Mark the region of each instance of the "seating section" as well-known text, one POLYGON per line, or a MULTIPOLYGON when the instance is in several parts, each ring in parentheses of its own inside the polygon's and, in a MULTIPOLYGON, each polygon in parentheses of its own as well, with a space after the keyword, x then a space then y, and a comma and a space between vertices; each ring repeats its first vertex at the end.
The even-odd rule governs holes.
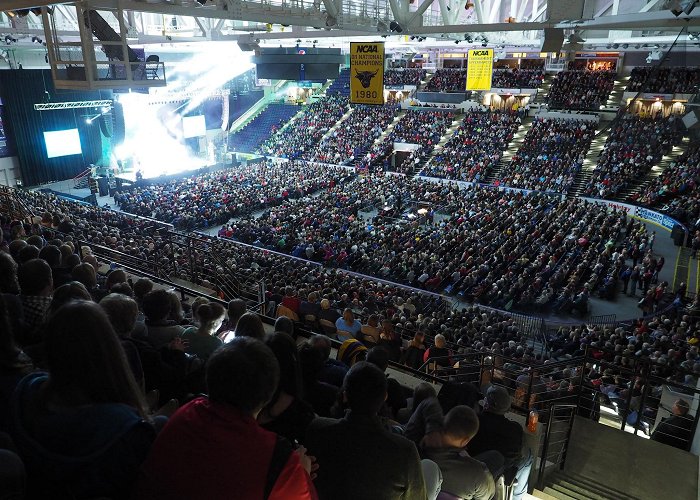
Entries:
POLYGON ((507 112, 469 111, 444 147, 421 171, 421 175, 473 182, 478 182, 482 181, 487 171, 497 164, 521 123, 521 118, 516 112, 507 112))
POLYGON ((264 98, 264 89, 257 90, 256 89, 248 91, 236 93, 236 99, 231 101, 229 111, 229 118, 231 124, 241 116, 260 100, 264 98))
POLYGON ((314 148, 324 135, 345 113, 349 108, 347 98, 339 95, 331 95, 323 98, 306 107, 301 115, 289 124, 284 130, 280 130, 263 143, 259 149, 262 153, 274 156, 288 158, 311 157, 314 148))
POLYGON ((282 203, 289 198, 295 198, 314 192, 323 186, 319 176, 325 170, 320 167, 306 166, 291 163, 284 166, 262 162, 231 169, 187 177, 166 183, 152 185, 145 187, 133 187, 115 194, 115 202, 121 210, 141 216, 152 217, 175 226, 179 229, 193 229, 227 222, 230 218, 282 203))
POLYGON ((426 70, 413 68, 407 68, 405 69, 391 69, 386 71, 384 75, 384 84, 393 86, 404 85, 420 85, 421 81, 425 79, 427 74, 426 70))
POLYGON ((600 198, 614 197, 648 174, 651 169, 681 138, 681 121, 674 118, 642 118, 632 115, 625 115, 623 118, 613 123, 603 151, 585 191, 587 195, 600 198))
POLYGON ((424 90, 430 92, 466 92, 466 69, 438 69, 430 79, 427 84, 424 90))
POLYGON ((682 222, 695 223, 700 215, 700 201, 698 181, 700 177, 700 146, 694 145, 677 161, 667 166, 659 176, 655 177, 646 184, 641 191, 632 197, 632 202, 658 208, 682 222))
POLYGON ((581 120, 559 119, 538 119, 534 120, 520 148, 504 171, 499 183, 519 188, 565 193, 569 190, 577 174, 580 170, 595 133, 595 124, 581 120))
POLYGON ((351 74, 349 68, 345 68, 340 71, 339 77, 334 80, 328 88, 326 92, 327 95, 338 95, 342 96, 349 97, 350 93, 350 82, 351 74))
POLYGON ((316 146, 312 157, 317 161, 338 164, 342 164, 364 154, 367 150, 382 133, 387 126, 394 118, 399 108, 395 103, 382 106, 371 106, 357 105, 352 108, 352 113, 343 121, 339 123, 335 130, 329 136, 316 146))
POLYGON ((361 160, 359 167, 363 168, 385 161, 384 166, 388 168, 388 157, 394 152, 394 142, 420 145, 419 150, 408 158, 402 164, 395 167, 397 171, 404 171, 408 169, 423 157, 431 152, 454 119, 454 114, 450 111, 419 110, 409 109, 401 118, 389 134, 379 144, 374 146, 361 160))
POLYGON ((243 128, 233 134, 229 138, 229 149, 233 151, 244 152, 254 152, 260 144, 274 134, 296 114, 300 110, 299 106, 281 103, 271 103, 243 128))
POLYGON ((565 70, 556 75, 548 95, 548 103, 550 108, 576 110, 598 110, 600 106, 606 102, 613 88, 616 72, 605 70, 596 71, 584 70, 565 70))
POLYGON ((640 92, 670 94, 680 93, 687 94, 694 94, 698 92, 700 85, 700 68, 677 67, 673 68, 641 67, 635 67, 631 72, 626 91, 631 92, 640 92))
POLYGON ((493 71, 492 84, 492 88, 526 88, 531 89, 538 88, 541 84, 544 78, 544 70, 537 70, 519 69, 496 69, 493 71))

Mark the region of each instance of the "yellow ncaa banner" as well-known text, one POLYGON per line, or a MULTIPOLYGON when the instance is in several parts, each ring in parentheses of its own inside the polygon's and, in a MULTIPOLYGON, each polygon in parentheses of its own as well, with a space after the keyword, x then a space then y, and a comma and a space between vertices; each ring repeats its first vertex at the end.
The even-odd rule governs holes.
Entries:
POLYGON ((493 49, 470 49, 468 53, 468 64, 467 71, 466 90, 472 90, 476 91, 483 90, 490 90, 492 85, 493 57, 493 49))
POLYGON ((357 42, 350 42, 350 103, 361 104, 382 105, 384 101, 384 42, 365 43, 357 42))

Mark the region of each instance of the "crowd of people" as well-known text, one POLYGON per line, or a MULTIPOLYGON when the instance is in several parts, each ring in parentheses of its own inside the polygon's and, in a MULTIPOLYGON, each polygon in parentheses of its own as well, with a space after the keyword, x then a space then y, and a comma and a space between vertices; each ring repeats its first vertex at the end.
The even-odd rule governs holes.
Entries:
POLYGON ((635 203, 661 208, 678 220, 694 222, 700 214, 698 208, 697 184, 700 177, 700 149, 697 145, 690 147, 682 157, 668 165, 659 176, 653 178, 637 193, 632 196, 631 200, 635 203))
MULTIPOLYGON (((346 339, 335 360, 330 360, 330 341, 320 334, 297 346, 294 321, 282 314, 271 334, 240 299, 223 306, 205 299, 183 302, 178 295, 115 268, 106 269, 81 241, 117 248, 147 258, 176 258, 178 249, 156 235, 151 226, 125 215, 29 191, 18 192, 27 205, 43 216, 30 225, 2 217, 1 298, 4 373, 1 408, 14 411, 0 414, 0 431, 11 435, 13 449, 25 464, 30 498, 55 497, 163 498, 186 493, 214 498, 236 487, 243 498, 257 498, 263 489, 275 498, 339 498, 339 483, 349 498, 367 498, 389 489, 394 466, 415 471, 399 488, 417 498, 434 498, 438 491, 487 499, 493 494, 494 481, 508 465, 520 474, 518 495, 525 493, 531 459, 521 450, 521 436, 511 424, 509 441, 494 451, 485 432, 512 407, 523 405, 523 389, 533 375, 517 365, 498 364, 505 389, 480 388, 486 400, 481 416, 423 387, 412 395, 383 373, 390 359, 417 368, 433 359, 436 366, 469 363, 466 352, 485 353, 494 364, 502 357, 541 367, 533 379, 530 404, 544 410, 548 401, 576 397, 578 377, 585 376, 595 390, 613 399, 624 390, 618 376, 640 359, 653 361, 654 376, 692 385, 700 373, 697 350, 700 334, 700 301, 691 305, 686 316, 667 312, 627 327, 573 326, 550 338, 555 357, 575 356, 587 348, 599 353, 607 368, 582 372, 573 366, 547 370, 548 357, 535 354, 516 318, 473 306, 449 309, 441 297, 336 269, 344 250, 348 261, 381 264, 379 276, 400 277, 420 288, 440 289, 436 278, 475 301, 510 308, 576 310, 590 293, 616 293, 609 283, 624 283, 623 293, 642 294, 644 312, 661 311, 667 284, 653 282, 663 264, 653 253, 654 235, 625 214, 582 202, 476 188, 462 192, 454 186, 409 179, 397 190, 391 179, 371 176, 339 182, 318 197, 317 207, 294 201, 272 208, 267 225, 249 228, 239 220, 232 236, 252 236, 268 227, 270 247, 313 259, 334 256, 326 267, 252 247, 213 238, 206 250, 226 260, 230 268, 268 282, 267 311, 284 311, 313 330, 346 339), (380 219, 356 224, 356 209, 369 199, 396 206, 401 197, 443 204, 451 217, 427 226, 382 224, 380 219), (347 470, 340 464, 362 439, 369 440, 362 454, 372 456, 382 439, 393 444, 381 459, 393 463, 378 475, 343 483, 347 470), (449 454, 464 447, 477 459, 456 470, 449 454), (295 454, 278 452, 277 435, 304 446, 295 454), (376 430, 367 435, 367 421, 379 418, 376 430), (208 457, 193 464, 184 451, 208 457), (220 481, 200 481, 214 470, 220 481), (303 207, 303 217, 296 217, 290 206, 303 207)), ((193 256, 210 273, 223 273, 201 254, 193 256)), ((663 442, 683 448, 685 442, 672 436, 663 442)))
POLYGON ((628 113, 619 117, 611 126, 604 150, 585 189, 585 193, 590 196, 602 198, 614 197, 634 182, 648 174, 651 169, 681 138, 681 122, 676 116, 665 118, 642 118, 628 113))
POLYGON ((404 181, 398 193, 392 177, 369 176, 340 183, 310 200, 298 200, 270 210, 261 217, 237 220, 229 236, 241 242, 323 263, 327 267, 338 267, 440 293, 447 291, 470 301, 513 310, 551 310, 564 313, 587 311, 590 294, 595 293, 610 299, 616 296, 619 271, 614 268, 623 248, 629 253, 647 234, 634 224, 628 227, 618 214, 606 213, 604 208, 586 203, 479 188, 460 190, 454 185, 443 185, 415 179, 404 181), (449 216, 422 225, 405 216, 397 224, 397 215, 385 220, 380 213, 370 223, 358 215, 365 206, 409 206, 408 199, 428 202, 449 216), (538 241, 556 242, 557 248, 544 253, 538 241), (496 210, 506 215, 498 218, 488 216, 496 210), (503 227, 517 224, 517 230, 503 227))
POLYGON ((384 74, 384 84, 390 86, 413 85, 418 86, 425 78, 427 73, 426 70, 415 68, 403 68, 399 69, 393 69, 387 70, 384 74))
POLYGON ((700 85, 700 68, 684 67, 665 68, 663 67, 640 67, 632 68, 626 91, 631 92, 637 92, 671 94, 679 93, 688 94, 693 94, 697 93, 700 85))
POLYGON ((443 69, 438 69, 429 80, 425 88, 425 91, 430 92, 462 92, 466 91, 466 81, 467 69, 453 69, 445 68, 443 69))
POLYGON ((267 155, 292 159, 298 158, 303 156, 307 158, 312 154, 313 149, 328 131, 349 109, 348 97, 335 94, 326 96, 308 106, 303 114, 292 121, 284 128, 274 134, 259 147, 260 152, 267 155))
POLYGON ((394 118, 398 110, 398 106, 392 102, 381 106, 375 106, 357 105, 352 108, 351 114, 334 129, 331 134, 319 143, 310 155, 315 161, 336 164, 344 164, 365 152, 384 131, 387 126, 394 118))
POLYGON ((521 123, 521 118, 519 114, 511 111, 497 112, 491 112, 483 110, 467 112, 460 125, 440 152, 434 155, 433 159, 421 170, 421 175, 473 182, 481 182, 488 171, 499 162, 504 151, 508 146, 521 123))
POLYGON ((280 163, 263 161, 231 169, 198 174, 169 182, 135 186, 116 192, 114 196, 115 204, 123 211, 169 223, 179 229, 190 229, 220 224, 234 217, 280 203, 287 198, 294 198, 314 192, 322 187, 319 180, 321 172, 329 171, 326 167, 314 166, 305 163, 291 162, 285 163, 285 168, 280 168, 280 163))
POLYGON ((595 123, 583 120, 555 119, 535 118, 518 151, 512 158, 510 164, 505 167, 499 183, 519 188, 566 193, 570 188, 580 170, 595 133, 595 123))
POLYGON ((544 79, 544 70, 530 69, 507 68, 505 69, 494 69, 492 79, 492 87, 497 88, 523 88, 534 89, 539 88, 544 79))
POLYGON ((400 164, 394 166, 395 170, 401 171, 407 169, 409 165, 421 160, 426 155, 430 153, 446 131, 451 125, 455 115, 451 110, 409 109, 405 113, 383 140, 368 151, 358 164, 360 169, 379 164, 383 166, 385 170, 389 169, 389 158, 394 151, 394 143, 420 144, 420 149, 416 151, 400 164))
POLYGON ((552 83, 548 96, 548 103, 550 108, 574 110, 596 110, 607 101, 609 95, 613 88, 616 72, 607 70, 592 71, 586 70, 566 70, 557 74, 552 83))

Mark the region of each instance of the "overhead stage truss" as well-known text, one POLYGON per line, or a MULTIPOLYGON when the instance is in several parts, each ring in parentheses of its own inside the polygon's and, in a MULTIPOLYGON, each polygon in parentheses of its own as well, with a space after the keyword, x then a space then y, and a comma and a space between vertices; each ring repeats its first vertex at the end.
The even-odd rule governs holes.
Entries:
POLYGON ((37 111, 61 110, 70 109, 97 108, 107 107, 111 108, 113 104, 113 100, 94 100, 92 101, 66 102, 44 103, 34 105, 34 109, 37 111))

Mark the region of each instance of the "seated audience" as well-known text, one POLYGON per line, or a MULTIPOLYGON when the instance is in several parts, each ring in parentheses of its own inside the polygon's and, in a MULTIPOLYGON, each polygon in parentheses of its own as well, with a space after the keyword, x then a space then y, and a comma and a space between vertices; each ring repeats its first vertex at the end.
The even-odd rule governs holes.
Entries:
POLYGON ((359 362, 352 367, 345 378, 343 390, 350 410, 341 420, 318 418, 309 425, 305 442, 311 455, 315 456, 319 464, 318 475, 315 482, 320 499, 354 500, 373 499, 424 499, 427 495, 425 482, 418 453, 413 443, 401 436, 390 433, 381 423, 377 415, 387 396, 387 381, 381 370, 368 362, 359 362), (377 464, 373 467, 364 467, 361 474, 348 474, 347 465, 360 463, 377 464))
POLYGON ((588 70, 573 70, 569 69, 558 73, 554 79, 547 97, 550 108, 573 110, 598 110, 600 105, 606 102, 610 93, 613 89, 616 72, 609 70, 592 71, 588 70))
POLYGON ((466 406, 456 406, 445 415, 443 426, 437 439, 424 449, 424 455, 435 462, 440 467, 443 476, 442 491, 463 499, 484 500, 489 500, 495 495, 495 483, 494 478, 499 476, 503 470, 503 457, 497 452, 491 451, 483 454, 479 457, 473 458, 466 452, 466 447, 479 430, 479 421, 474 411, 466 406))
POLYGON ((528 480, 532 463, 532 457, 529 449, 524 448, 523 429, 521 425, 503 416, 511 410, 511 396, 505 388, 496 386, 491 386, 486 393, 483 411, 479 416, 479 429, 477 433, 468 444, 467 448, 471 456, 477 456, 490 450, 498 451, 505 458, 505 470, 512 468, 517 469, 515 477, 517 481, 517 486, 513 496, 513 500, 521 500, 528 491, 528 480))
POLYGON ((217 348, 221 346, 223 342, 216 335, 225 318, 226 310, 221 304, 211 302, 198 306, 196 313, 199 322, 199 326, 189 328, 183 332, 182 337, 186 352, 195 355, 205 362, 217 348))
POLYGON ((130 498, 139 466, 146 457, 155 436, 154 427, 147 421, 141 394, 128 367, 122 347, 104 312, 95 304, 80 300, 63 306, 48 320, 46 344, 49 374, 38 372, 28 375, 18 384, 13 401, 12 436, 27 469, 29 496, 33 498, 130 498))
POLYGON ((313 458, 306 455, 304 447, 294 451, 289 442, 260 427, 256 421, 260 412, 272 399, 279 381, 279 366, 273 353, 261 341, 251 338, 236 338, 215 352, 207 363, 206 374, 208 397, 199 397, 179 409, 158 436, 148 457, 143 466, 136 497, 150 500, 159 498, 218 499, 230 498, 232 494, 243 500, 272 499, 314 499, 316 494, 311 478, 313 458))

